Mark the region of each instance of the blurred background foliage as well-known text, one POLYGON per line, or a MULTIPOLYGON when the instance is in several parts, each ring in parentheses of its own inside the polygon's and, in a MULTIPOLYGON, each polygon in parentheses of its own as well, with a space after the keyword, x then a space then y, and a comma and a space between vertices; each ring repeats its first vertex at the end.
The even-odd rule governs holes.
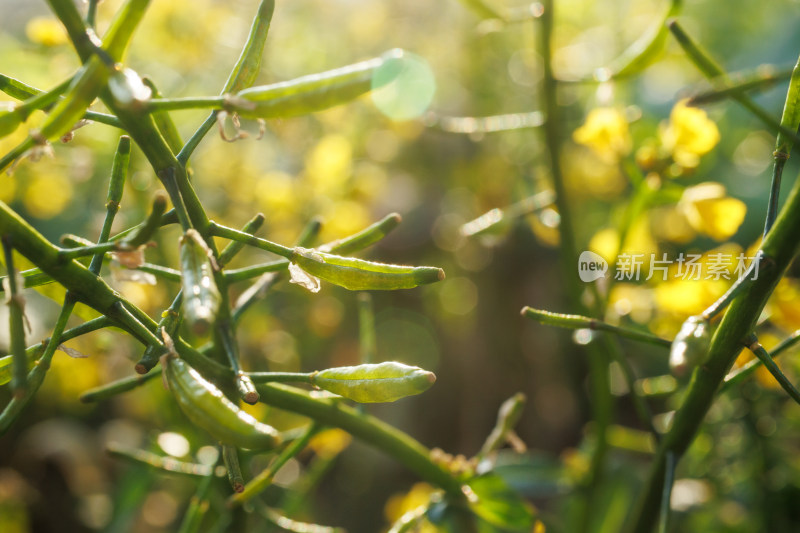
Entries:
MULTIPOLYGON (((261 235, 289 245, 314 214, 324 218, 322 241, 347 235, 396 210, 405 222, 367 256, 389 262, 438 265, 448 273, 445 282, 412 290, 374 294, 379 358, 418 365, 437 373, 438 383, 424 395, 368 410, 427 444, 454 454, 474 455, 493 425, 500 402, 519 390, 530 398, 517 431, 530 451, 498 459, 513 485, 534 501, 549 531, 569 531, 564 492, 586 469, 592 444, 583 343, 592 341, 519 318, 523 305, 566 312, 563 272, 575 267, 558 262, 558 213, 548 207, 488 238, 467 239, 458 231, 462 224, 495 207, 503 207, 551 187, 541 134, 533 127, 493 133, 456 134, 435 127, 438 118, 537 112, 543 66, 535 42, 535 21, 508 25, 483 20, 458 0, 309 0, 277 3, 258 83, 269 83, 344 65, 399 46, 428 59, 438 86, 430 112, 420 119, 393 123, 366 99, 307 117, 270 122, 261 141, 254 123, 243 124, 251 138, 230 144, 210 134, 192 160, 193 181, 211 217, 238 228, 258 210, 267 214, 261 235)), ((663 55, 641 75, 615 83, 564 83, 559 92, 566 133, 563 156, 580 249, 592 249, 612 260, 632 186, 618 163, 632 157, 663 201, 642 212, 630 227, 627 249, 644 253, 746 252, 759 238, 766 204, 773 138, 756 119, 732 103, 717 104, 702 112, 675 105, 683 96, 708 86, 671 39, 663 55)), ((123 335, 104 330, 68 343, 89 358, 56 357, 43 389, 22 420, 0 442, 0 531, 172 531, 194 489, 190 481, 133 471, 101 453, 113 441, 199 461, 209 440, 181 417, 158 381, 99 405, 82 405, 77 398, 86 389, 130 374, 141 349, 123 335)), ((783 396, 765 373, 720 397, 680 469, 673 499, 675 531, 793 531, 798 525, 800 410, 783 396)), ((257 3, 249 0, 154 0, 134 40, 127 63, 170 97, 215 94, 237 56, 257 3)), ((328 284, 315 296, 293 285, 280 284, 245 317, 238 331, 246 370, 306 371, 359 361, 356 295, 328 284)), ((65 233, 93 235, 101 224, 106 183, 118 131, 100 124, 78 130, 70 143, 55 145, 55 158, 25 163, 0 181, 0 195, 53 241, 65 233)), ((291 461, 276 481, 275 492, 292 485, 303 471, 326 471, 319 488, 295 505, 302 516, 357 532, 377 532, 430 489, 387 458, 355 441, 333 462, 291 461)), ((686 0, 680 21, 730 71, 769 65, 792 66, 799 48, 800 1, 786 0, 745 5, 718 0, 686 0)), ((607 64, 661 16, 665 1, 561 0, 556 3, 554 62, 558 78, 577 81, 607 64)), ((0 71, 44 89, 71 75, 80 66, 60 26, 48 13, 44 2, 0 0, 0 71)), ((684 282, 675 280, 616 284, 609 295, 607 319, 671 337, 685 318, 702 310, 728 287, 725 281, 684 282)), ((614 371, 612 388, 618 396, 604 510, 592 530, 615 532, 630 509, 652 448, 614 371)), ((159 184, 140 153, 135 151, 117 228, 141 221, 159 184)), ((800 326, 799 283, 789 278, 781 283, 770 305, 772 329, 761 341, 768 347, 800 326)), ((167 306, 178 285, 118 282, 116 288, 154 316, 167 306)), ((666 351, 627 342, 623 345, 640 377, 668 373, 666 351)), ((30 294, 28 307, 34 339, 45 337, 58 309, 52 301, 30 294)), ((147 260, 176 266, 178 229, 162 230, 147 260)), ((778 118, 782 106, 784 84, 755 98, 778 118)), ((184 138, 204 119, 205 112, 173 112, 184 138)), ((98 11, 100 33, 121 2, 105 0, 98 11)), ((285 429, 299 421, 260 406, 260 413, 285 429)), ((317 446, 332 446, 331 458, 349 442, 342 434, 331 434, 317 446)), ((676 394, 652 399, 656 413, 668 413, 676 404, 676 394)), ((787 355, 780 364, 791 376, 800 376, 797 360, 787 355)), ((27 133, 22 129, 0 143, 3 154, 27 133)), ((260 252, 244 251, 232 266, 251 264, 260 252)))

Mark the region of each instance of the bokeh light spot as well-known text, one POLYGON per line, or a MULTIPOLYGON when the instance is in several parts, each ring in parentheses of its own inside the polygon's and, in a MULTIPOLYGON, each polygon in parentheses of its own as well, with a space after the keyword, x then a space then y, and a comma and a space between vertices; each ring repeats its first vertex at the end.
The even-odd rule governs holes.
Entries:
POLYGON ((436 84, 432 69, 424 58, 406 51, 403 55, 402 70, 398 75, 396 62, 392 61, 386 63, 375 72, 372 82, 372 87, 381 87, 371 93, 372 100, 381 112, 393 120, 401 121, 417 118, 425 112, 431 103, 436 89, 436 84), (387 80, 392 78, 396 79, 387 84, 387 80))

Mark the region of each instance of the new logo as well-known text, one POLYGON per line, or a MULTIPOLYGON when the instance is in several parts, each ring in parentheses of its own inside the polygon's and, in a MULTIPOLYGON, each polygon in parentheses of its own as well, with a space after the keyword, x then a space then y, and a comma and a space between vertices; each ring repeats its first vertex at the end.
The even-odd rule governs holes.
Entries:
POLYGON ((608 264, 604 258, 597 254, 590 251, 583 251, 580 255, 578 261, 578 273, 582 282, 591 282, 604 277, 608 271, 608 264))

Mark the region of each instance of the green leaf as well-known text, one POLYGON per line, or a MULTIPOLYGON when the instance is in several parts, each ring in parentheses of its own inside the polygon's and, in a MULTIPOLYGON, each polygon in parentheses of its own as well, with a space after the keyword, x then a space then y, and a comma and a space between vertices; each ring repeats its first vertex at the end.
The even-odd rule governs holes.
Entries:
POLYGON ((404 397, 419 394, 428 389, 436 380, 435 375, 418 367, 410 366, 396 362, 385 362, 378 364, 364 364, 356 366, 338 367, 328 369, 315 373, 312 378, 312 383, 320 388, 361 403, 392 402, 404 397))
POLYGON ((471 479, 466 483, 473 492, 468 496, 470 508, 475 515, 493 525, 512 532, 528 533, 533 529, 535 516, 534 509, 516 492, 509 487, 498 475, 490 473, 478 476, 471 479))

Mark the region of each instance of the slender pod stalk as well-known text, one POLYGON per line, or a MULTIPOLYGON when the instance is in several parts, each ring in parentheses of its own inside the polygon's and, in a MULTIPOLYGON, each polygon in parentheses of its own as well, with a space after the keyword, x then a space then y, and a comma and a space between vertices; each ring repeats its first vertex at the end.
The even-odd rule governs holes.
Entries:
POLYGON ((757 337, 752 333, 744 342, 744 343, 762 363, 772 375, 784 390, 795 402, 800 403, 800 392, 789 380, 774 361, 770 355, 758 341, 757 337))
POLYGON ((84 392, 79 398, 82 403, 91 403, 103 401, 115 396, 135 389, 143 385, 161 374, 160 370, 154 371, 144 375, 135 375, 124 378, 84 392))
MULTIPOLYGON (((720 389, 720 393, 724 393, 745 379, 763 365, 762 361, 758 357, 727 375, 720 389)), ((770 359, 776 358, 790 348, 796 345, 800 340, 800 330, 797 330, 775 347, 769 354, 770 359)))
POLYGON ((543 324, 572 329, 586 329, 610 332, 619 336, 659 346, 669 347, 673 342, 648 333, 606 323, 601 320, 578 315, 556 313, 532 308, 527 306, 522 309, 521 314, 543 324))
MULTIPOLYGON (((111 230, 116 214, 119 210, 127 174, 130 157, 131 142, 129 136, 120 136, 115 154, 110 177, 106 203, 106 208, 107 212, 103 224, 98 241, 98 245, 107 242, 110 236, 111 230)), ((98 274, 102 265, 104 254, 98 254, 93 257, 89 266, 89 271, 95 274, 98 274)))
POLYGON ((175 459, 171 457, 166 457, 144 450, 126 447, 119 444, 112 443, 108 445, 106 451, 110 456, 161 471, 176 474, 201 477, 213 476, 213 467, 201 464, 189 463, 175 459))
MULTIPOLYGON (((222 267, 228 263, 245 247, 245 243, 239 241, 231 240, 228 244, 221 252, 217 260, 218 265, 222 267)), ((266 219, 263 214, 259 213, 244 225, 241 231, 248 234, 253 235, 260 229, 266 219)))
POLYGON ((359 326, 360 356, 362 363, 370 364, 376 362, 377 352, 377 344, 375 330, 375 321, 372 297, 368 292, 363 292, 358 294, 359 326))

